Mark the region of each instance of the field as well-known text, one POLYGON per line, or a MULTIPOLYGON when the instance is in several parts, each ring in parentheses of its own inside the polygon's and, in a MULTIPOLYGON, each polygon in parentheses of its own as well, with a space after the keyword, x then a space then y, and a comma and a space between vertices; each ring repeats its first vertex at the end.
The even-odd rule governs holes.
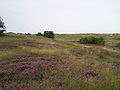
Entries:
POLYGON ((56 34, 54 40, 40 36, 31 35, 13 34, 7 34, 7 36, 5 37, 0 37, 0 90, 120 90, 120 50, 116 47, 115 47, 118 42, 120 42, 120 34, 56 34), (104 46, 94 45, 86 45, 78 43, 79 39, 85 36, 94 36, 96 37, 101 36, 104 38, 106 42, 104 46))

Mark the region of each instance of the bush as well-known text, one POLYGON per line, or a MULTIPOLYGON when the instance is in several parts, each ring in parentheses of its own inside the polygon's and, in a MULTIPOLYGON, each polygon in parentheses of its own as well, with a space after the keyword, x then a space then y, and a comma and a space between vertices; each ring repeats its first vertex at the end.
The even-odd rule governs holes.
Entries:
POLYGON ((25 33, 25 35, 32 35, 29 33, 25 33))
POLYGON ((101 37, 82 37, 79 42, 82 44, 90 44, 103 45, 105 44, 105 40, 101 37))
POLYGON ((120 50, 120 42, 118 44, 117 42, 116 48, 117 46, 120 50))
POLYGON ((44 31, 44 32, 43 36, 49 38, 53 38, 54 40, 54 32, 52 31, 44 31))
POLYGON ((38 36, 42 36, 42 33, 39 32, 35 35, 38 36))

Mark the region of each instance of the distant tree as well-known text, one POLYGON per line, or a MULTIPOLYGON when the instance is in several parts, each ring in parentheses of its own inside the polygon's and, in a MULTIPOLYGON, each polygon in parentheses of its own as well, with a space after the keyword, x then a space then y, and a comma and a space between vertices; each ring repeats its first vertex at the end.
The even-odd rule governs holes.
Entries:
POLYGON ((39 32, 35 35, 38 36, 42 36, 42 34, 43 33, 39 32))
POLYGON ((4 34, 3 33, 6 31, 6 27, 4 23, 2 18, 0 16, 0 36, 4 34))
POLYGON ((25 35, 32 35, 29 33, 25 33, 25 35))
POLYGON ((51 38, 54 39, 54 32, 52 31, 44 31, 43 37, 51 38))

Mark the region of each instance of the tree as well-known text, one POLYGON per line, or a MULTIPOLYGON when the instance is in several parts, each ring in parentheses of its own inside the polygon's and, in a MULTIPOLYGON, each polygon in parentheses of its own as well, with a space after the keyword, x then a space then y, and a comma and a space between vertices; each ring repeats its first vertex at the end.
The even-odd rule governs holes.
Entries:
POLYGON ((52 31, 44 31, 43 37, 51 38, 54 39, 54 32, 52 31))
POLYGON ((2 18, 0 16, 0 35, 1 35, 6 31, 6 27, 4 23, 2 18))

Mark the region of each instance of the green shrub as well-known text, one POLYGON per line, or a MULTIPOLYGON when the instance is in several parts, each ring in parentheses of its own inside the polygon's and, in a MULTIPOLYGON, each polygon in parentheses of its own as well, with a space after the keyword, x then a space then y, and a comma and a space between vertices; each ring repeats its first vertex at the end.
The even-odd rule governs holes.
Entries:
POLYGON ((54 32, 52 31, 44 31, 44 32, 43 36, 49 38, 53 38, 54 40, 54 32))
POLYGON ((35 35, 38 36, 42 36, 42 34, 43 33, 39 32, 35 35))
POLYGON ((25 35, 32 35, 29 33, 25 33, 25 35))
POLYGON ((120 50, 120 42, 118 44, 117 42, 116 48, 117 46, 120 50))
POLYGON ((79 42, 82 44, 90 44, 103 45, 105 44, 105 40, 101 37, 93 37, 89 36, 91 37, 82 37, 79 42))

